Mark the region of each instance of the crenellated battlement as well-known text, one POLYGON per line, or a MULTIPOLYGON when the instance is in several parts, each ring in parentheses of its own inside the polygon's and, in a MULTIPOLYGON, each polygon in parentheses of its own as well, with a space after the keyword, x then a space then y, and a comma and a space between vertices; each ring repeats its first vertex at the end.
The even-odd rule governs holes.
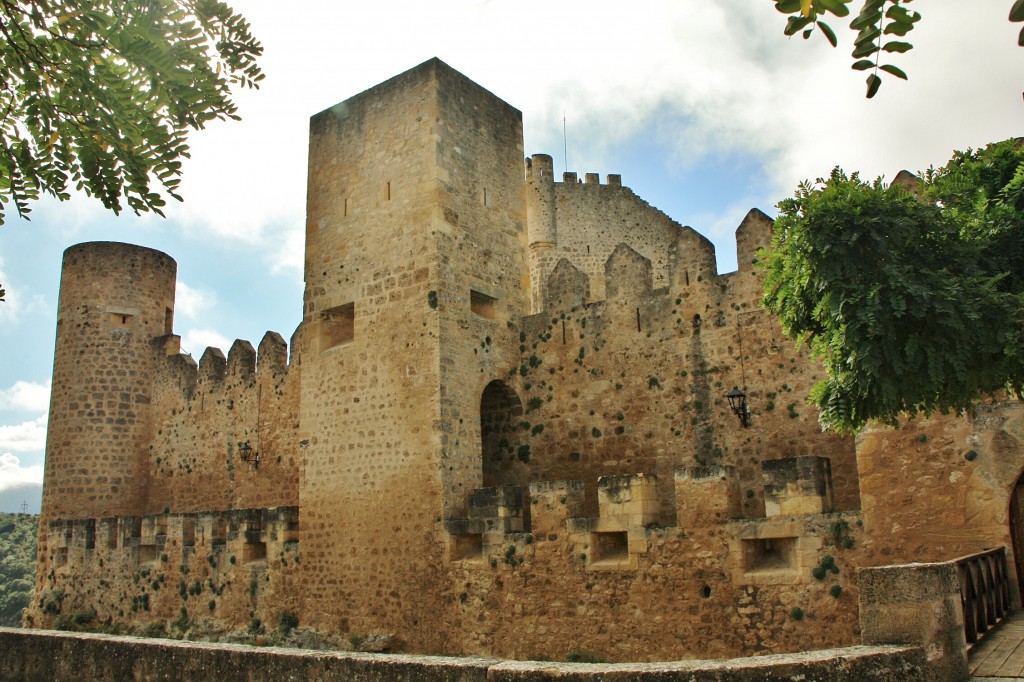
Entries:
POLYGON ((740 480, 734 467, 717 465, 689 467, 674 471, 673 518, 665 520, 656 473, 634 473, 601 477, 596 483, 598 508, 596 516, 583 515, 587 483, 578 480, 536 481, 525 487, 509 486, 487 487, 469 492, 468 519, 448 519, 449 559, 468 569, 495 568, 499 562, 515 566, 511 558, 534 545, 561 544, 565 553, 538 550, 530 556, 530 571, 546 572, 543 562, 580 561, 587 571, 641 571, 651 560, 665 568, 689 566, 693 556, 660 550, 668 538, 702 544, 716 538, 723 580, 764 585, 813 583, 812 570, 820 558, 822 528, 841 520, 845 530, 860 517, 856 514, 833 515, 828 458, 810 456, 766 461, 761 472, 766 514, 757 518, 744 518, 739 499, 740 480))
POLYGON ((212 507, 226 510, 238 507, 296 503, 299 462, 297 399, 299 387, 297 370, 288 364, 288 346, 279 333, 267 331, 256 350, 249 341, 235 340, 226 356, 219 348, 207 347, 197 364, 191 356, 180 354, 168 355, 153 378, 154 439, 149 453, 147 509, 154 512, 166 505, 175 511, 190 511, 212 507))
POLYGON ((277 382, 283 381, 289 371, 287 343, 278 332, 267 331, 260 343, 258 352, 248 340, 239 339, 233 342, 226 357, 221 349, 214 347, 207 347, 197 364, 190 354, 176 353, 166 356, 164 377, 157 381, 171 384, 181 391, 183 399, 191 400, 200 386, 207 391, 219 391, 228 386, 239 384, 254 387, 262 380, 277 382))
MULTIPOLYGON (((585 173, 585 183, 573 172, 564 172, 562 182, 555 182, 551 156, 536 154, 526 160, 526 181, 532 291, 532 313, 540 312, 547 298, 548 279, 563 258, 592 279, 587 301, 608 299, 604 269, 614 251, 624 244, 650 262, 652 287, 689 286, 697 282, 710 282, 722 276, 718 271, 714 245, 692 228, 683 226, 638 196, 621 182, 621 175, 608 175, 606 184, 601 184, 597 173, 585 173)), ((772 219, 753 208, 736 230, 738 272, 751 274, 756 263, 758 250, 770 244, 772 219)))
POLYGON ((50 521, 47 525, 48 547, 59 551, 55 556, 57 569, 71 570, 75 564, 90 564, 102 558, 104 565, 111 560, 138 565, 169 562, 160 556, 173 548, 186 559, 194 552, 219 552, 245 558, 247 563, 267 559, 266 547, 297 554, 300 540, 298 506, 282 506, 274 508, 256 508, 198 512, 182 514, 162 513, 138 516, 50 521), (263 549, 247 546, 264 545, 263 549))
MULTIPOLYGON (((545 154, 535 154, 525 159, 526 178, 527 182, 548 183, 555 183, 552 156, 545 154)), ((568 184, 575 185, 579 184, 594 185, 600 185, 600 173, 585 172, 585 183, 577 177, 579 173, 566 171, 562 175, 562 184, 568 184)), ((622 187, 621 174, 607 174, 605 186, 622 187)))

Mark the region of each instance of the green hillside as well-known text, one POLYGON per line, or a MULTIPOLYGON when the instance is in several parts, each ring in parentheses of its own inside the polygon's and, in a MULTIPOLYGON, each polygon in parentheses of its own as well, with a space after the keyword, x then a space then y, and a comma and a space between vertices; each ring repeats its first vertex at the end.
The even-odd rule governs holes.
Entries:
POLYGON ((22 609, 28 606, 32 598, 39 515, 7 513, 0 512, 0 626, 20 626, 22 609))

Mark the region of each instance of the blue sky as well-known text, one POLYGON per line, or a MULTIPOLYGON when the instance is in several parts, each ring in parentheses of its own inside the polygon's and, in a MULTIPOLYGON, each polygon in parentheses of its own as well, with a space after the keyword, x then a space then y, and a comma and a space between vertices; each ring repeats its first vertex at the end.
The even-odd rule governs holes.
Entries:
POLYGON ((257 343, 268 328, 290 338, 301 316, 307 117, 436 55, 524 112, 525 153, 552 153, 558 171, 620 173, 624 184, 683 224, 689 224, 716 243, 720 272, 735 268, 733 229, 752 206, 768 212, 802 180, 826 175, 837 164, 871 177, 940 165, 955 150, 1023 134, 1024 49, 1016 47, 1017 28, 1006 21, 1010 0, 972 0, 968 15, 963 0, 932 0, 919 8, 925 15, 913 35, 915 50, 894 60, 911 75, 907 83, 888 78, 874 101, 863 99, 863 74, 849 70, 852 31, 840 31, 840 48, 782 36, 783 21, 770 0, 652 1, 630 6, 606 1, 450 0, 353 4, 307 0, 299 13, 262 0, 235 2, 264 44, 266 80, 261 90, 238 94, 243 122, 214 124, 191 138, 192 158, 185 164, 184 203, 169 206, 167 219, 111 215, 96 201, 78 197, 67 203, 39 202, 29 223, 11 215, 0 231, 0 281, 9 292, 0 310, 0 511, 38 510, 61 253, 69 245, 92 240, 128 241, 160 249, 178 260, 179 281, 174 330, 183 337, 183 348, 198 357, 209 343, 226 349, 236 337, 257 343))

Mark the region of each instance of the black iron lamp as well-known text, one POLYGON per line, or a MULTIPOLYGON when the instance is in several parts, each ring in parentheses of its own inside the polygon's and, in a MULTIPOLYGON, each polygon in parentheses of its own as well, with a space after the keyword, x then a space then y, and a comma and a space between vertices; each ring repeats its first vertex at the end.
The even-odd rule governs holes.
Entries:
POLYGON ((750 414, 749 407, 746 402, 746 394, 741 391, 737 386, 725 394, 728 399, 731 411, 739 418, 741 424, 744 428, 748 427, 748 423, 750 414))
POLYGON ((251 464, 254 469, 258 468, 260 459, 259 453, 251 447, 248 442, 243 442, 238 445, 239 456, 241 460, 250 464, 251 464))

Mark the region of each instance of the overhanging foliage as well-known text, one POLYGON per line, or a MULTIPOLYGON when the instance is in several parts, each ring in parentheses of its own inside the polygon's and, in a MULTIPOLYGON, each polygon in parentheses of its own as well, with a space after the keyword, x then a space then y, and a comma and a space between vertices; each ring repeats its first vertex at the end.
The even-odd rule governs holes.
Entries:
POLYGON ((31 211, 29 203, 44 193, 65 200, 70 186, 100 199, 105 207, 119 213, 123 202, 136 213, 151 210, 160 214, 165 202, 162 192, 177 199, 182 157, 188 157, 187 133, 215 119, 237 119, 231 86, 256 87, 263 76, 256 61, 263 49, 250 33, 247 22, 218 0, 0 0, 0 225, 9 202, 23 218, 31 211))
POLYGON ((771 250, 763 254, 766 270, 764 305, 777 314, 787 335, 806 343, 824 363, 828 378, 814 387, 809 400, 818 406, 822 425, 840 431, 856 431, 872 418, 892 423, 903 413, 966 410, 985 395, 1006 389, 1018 394, 1024 384, 1024 154, 1018 141, 1006 141, 978 151, 958 152, 944 168, 926 172, 916 193, 877 181, 869 184, 836 168, 828 179, 802 183, 794 197, 781 202, 771 250))
MULTIPOLYGON (((921 13, 907 8, 913 0, 772 0, 777 10, 789 16, 784 32, 789 36, 801 33, 804 39, 810 38, 816 27, 834 48, 838 45, 836 33, 823 18, 830 16, 844 22, 851 16, 851 5, 856 9, 859 3, 857 13, 849 22, 849 28, 857 32, 852 53, 852 69, 868 72, 866 97, 873 98, 882 84, 880 71, 905 80, 908 75, 897 65, 882 62, 883 53, 888 61, 891 55, 905 53, 914 47, 906 38, 921 18, 921 13)), ((1010 22, 1024 22, 1024 0, 1013 0, 1009 15, 1010 22)), ((1018 44, 1024 47, 1024 28, 1019 35, 1018 44)), ((962 11, 973 11, 965 2, 962 11)))

